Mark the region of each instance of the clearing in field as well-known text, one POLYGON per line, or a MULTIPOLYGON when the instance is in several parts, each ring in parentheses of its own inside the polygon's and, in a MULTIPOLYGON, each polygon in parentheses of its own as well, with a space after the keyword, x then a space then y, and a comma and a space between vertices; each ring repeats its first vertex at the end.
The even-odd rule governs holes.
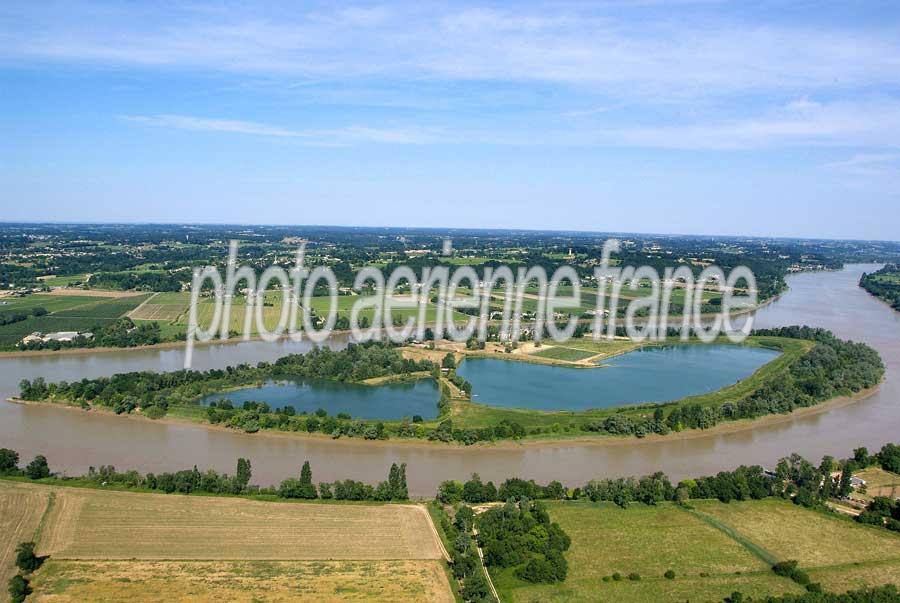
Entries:
POLYGON ((556 601, 586 602, 598 600, 632 602, 720 601, 736 590, 752 596, 803 591, 799 586, 772 573, 768 565, 740 544, 685 510, 671 504, 663 504, 653 507, 634 505, 625 510, 609 503, 561 502, 548 504, 550 515, 572 537, 572 545, 566 555, 569 565, 568 579, 561 585, 529 585, 516 579, 510 570, 492 573, 502 599, 521 602, 556 601), (662 575, 671 568, 676 574, 675 580, 668 580, 662 575), (602 580, 617 572, 622 576, 622 581, 602 580), (625 578, 631 573, 640 574, 640 582, 625 578))
POLYGON ((439 561, 428 560, 374 561, 231 561, 205 562, 163 561, 57 561, 51 560, 38 573, 33 584, 36 593, 28 599, 38 602, 109 602, 126 600, 135 603, 186 601, 217 603, 223 601, 249 602, 256 601, 362 601, 387 602, 404 601, 452 603, 453 599, 439 561))
POLYGON ((895 474, 877 467, 870 467, 854 473, 854 477, 858 477, 866 481, 866 491, 862 498, 866 499, 870 499, 877 496, 884 496, 892 498, 897 498, 900 494, 900 475, 895 474))

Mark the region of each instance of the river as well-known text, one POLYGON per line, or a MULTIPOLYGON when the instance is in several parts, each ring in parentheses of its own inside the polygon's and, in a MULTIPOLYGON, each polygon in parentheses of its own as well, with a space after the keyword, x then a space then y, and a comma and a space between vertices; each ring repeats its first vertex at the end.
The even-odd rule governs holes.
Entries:
MULTIPOLYGON (((410 493, 415 496, 432 496, 440 480, 466 478, 476 470, 483 478, 498 481, 513 475, 545 482, 555 478, 575 487, 594 477, 641 475, 661 469, 674 479, 712 473, 741 464, 773 465, 781 457, 797 451, 816 463, 824 453, 845 458, 855 446, 864 445, 875 451, 886 442, 900 438, 900 315, 856 286, 861 274, 878 266, 850 265, 842 271, 799 274, 789 277, 790 291, 757 313, 756 327, 802 324, 829 328, 841 337, 866 342, 879 350, 888 368, 886 381, 875 395, 855 403, 816 414, 731 433, 708 433, 697 437, 651 441, 630 439, 611 444, 584 442, 466 447, 346 440, 305 439, 289 436, 250 435, 192 425, 146 421, 43 405, 24 406, 0 401, 0 446, 17 450, 26 462, 39 453, 45 454, 54 470, 80 475, 91 465, 112 464, 118 468, 157 472, 198 466, 233 473, 237 456, 251 458, 254 483, 268 485, 299 472, 304 459, 310 460, 315 481, 350 478, 372 482, 384 479, 391 462, 407 462, 410 493)), ((19 379, 42 376, 49 381, 70 380, 132 370, 175 370, 184 362, 181 348, 0 359, 0 399, 17 394, 19 379)), ((273 359, 288 353, 308 349, 307 344, 246 342, 197 348, 194 352, 195 369, 273 359)))

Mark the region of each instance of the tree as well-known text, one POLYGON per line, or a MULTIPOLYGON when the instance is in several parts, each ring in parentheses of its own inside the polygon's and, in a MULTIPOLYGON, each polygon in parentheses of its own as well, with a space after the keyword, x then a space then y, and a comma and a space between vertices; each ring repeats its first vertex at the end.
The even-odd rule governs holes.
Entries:
POLYGON ((32 592, 28 580, 18 574, 9 579, 8 586, 8 590, 10 597, 11 603, 20 603, 24 602, 26 598, 32 592))
POLYGON ((456 367, 455 357, 454 357, 453 353, 448 352, 442 360, 442 368, 455 369, 456 367))
POLYGON ((13 450, 4 448, 0 448, 0 474, 12 473, 16 471, 19 460, 19 456, 17 452, 13 450))
POLYGON ((437 497, 438 500, 446 504, 454 504, 459 502, 462 500, 463 486, 460 482, 449 480, 441 483, 438 488, 437 497))
POLYGON ((883 469, 895 473, 900 473, 900 446, 889 443, 884 445, 877 455, 883 469))
POLYGON ((402 463, 400 466, 399 477, 399 483, 397 491, 395 493, 395 498, 399 500, 408 500, 409 497, 406 474, 406 463, 402 463))
POLYGON ((39 568, 43 561, 40 557, 36 556, 34 551, 35 547, 35 542, 23 542, 18 545, 16 549, 16 565, 23 573, 27 574, 32 572, 39 568))
POLYGON ((308 460, 304 462, 301 470, 300 481, 300 498, 309 499, 313 499, 317 498, 317 493, 316 488, 312 481, 312 474, 309 461, 308 460))
POLYGON ((851 480, 855 465, 853 461, 849 460, 845 462, 841 475, 838 487, 838 495, 840 498, 844 498, 848 497, 852 490, 851 480))
POLYGON ((466 579, 461 592, 462 597, 467 601, 472 602, 490 601, 487 583, 481 572, 476 571, 473 575, 466 579))
POLYGON ((25 470, 25 473, 28 478, 35 480, 45 478, 50 476, 50 472, 47 460, 43 455, 37 455, 32 462, 28 464, 25 470))
POLYGON ((237 462, 236 477, 237 483, 242 492, 249 484, 252 475, 250 459, 239 458, 237 462))

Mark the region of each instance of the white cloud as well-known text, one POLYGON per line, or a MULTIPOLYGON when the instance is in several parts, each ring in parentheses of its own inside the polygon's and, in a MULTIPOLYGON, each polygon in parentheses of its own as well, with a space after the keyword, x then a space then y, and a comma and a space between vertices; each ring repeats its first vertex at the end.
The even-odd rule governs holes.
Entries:
POLYGON ((208 118, 179 115, 153 115, 151 116, 120 116, 125 121, 172 129, 296 139, 308 144, 333 146, 361 143, 390 144, 426 144, 437 141, 438 131, 412 128, 404 129, 379 128, 354 125, 336 129, 308 130, 289 129, 268 124, 250 121, 208 118))
POLYGON ((823 167, 856 176, 866 177, 893 176, 900 175, 900 153, 863 153, 854 155, 846 160, 827 163, 823 167))
POLYGON ((900 147, 900 102, 890 99, 870 101, 838 102, 823 104, 810 101, 793 102, 782 108, 758 117, 730 121, 693 123, 652 127, 625 128, 605 131, 609 141, 631 146, 677 149, 718 150, 752 149, 785 146, 866 146, 895 148, 900 147))
POLYGON ((103 5, 71 15, 30 5, 0 7, 18 27, 0 27, 0 59, 10 62, 41 60, 135 66, 343 80, 377 77, 415 83, 422 80, 525 82, 584 87, 621 101, 631 99, 709 98, 765 92, 800 93, 900 83, 900 29, 888 26, 865 29, 804 27, 706 17, 677 18, 667 11, 628 13, 640 9, 630 6, 609 11, 578 6, 523 7, 517 10, 399 6, 302 11, 292 4, 267 14, 236 8, 220 12, 183 9, 162 16, 136 6, 113 9, 103 5))

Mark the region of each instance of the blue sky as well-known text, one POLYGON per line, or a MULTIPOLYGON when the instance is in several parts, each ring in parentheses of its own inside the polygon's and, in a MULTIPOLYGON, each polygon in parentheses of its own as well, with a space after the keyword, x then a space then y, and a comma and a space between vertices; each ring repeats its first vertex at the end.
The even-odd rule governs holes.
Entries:
POLYGON ((900 236, 900 2, 831 2, 607 1, 596 2, 512 3, 233 3, 0 2, 0 220, 219 222, 529 228, 893 239, 900 236))

